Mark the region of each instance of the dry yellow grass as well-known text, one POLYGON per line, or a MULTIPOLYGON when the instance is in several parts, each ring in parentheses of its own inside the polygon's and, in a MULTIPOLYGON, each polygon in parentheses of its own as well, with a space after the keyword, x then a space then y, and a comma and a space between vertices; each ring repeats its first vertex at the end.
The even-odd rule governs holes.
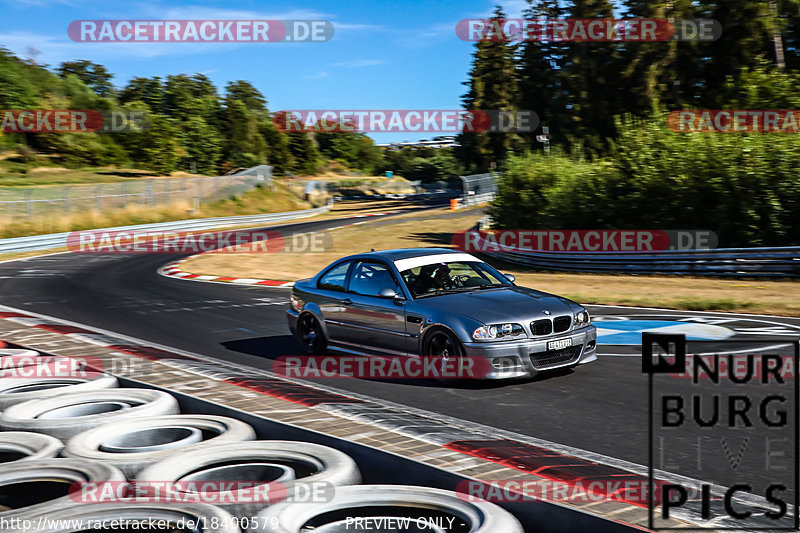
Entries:
POLYGON ((204 218, 237 215, 246 215, 307 209, 312 205, 299 199, 282 188, 278 188, 277 192, 270 192, 263 189, 256 189, 234 198, 221 200, 211 204, 201 205, 199 209, 194 209, 191 201, 181 200, 168 204, 151 207, 139 205, 130 205, 124 208, 100 212, 94 209, 68 214, 56 211, 45 217, 34 217, 30 219, 23 217, 0 217, 0 238, 4 238, 74 231, 88 229, 151 223, 194 218, 204 218))
MULTIPOLYGON (((756 313, 796 316, 800 314, 800 283, 792 281, 737 280, 667 276, 604 275, 538 272, 511 265, 497 265, 504 271, 515 275, 519 284, 566 296, 583 303, 756 313)), ((293 280, 313 275, 338 257, 375 248, 382 249, 407 247, 450 246, 451 233, 470 228, 483 214, 478 210, 451 212, 443 209, 431 212, 411 214, 332 230, 333 247, 323 253, 226 254, 208 254, 196 257, 184 264, 183 268, 191 273, 261 279, 293 280)))

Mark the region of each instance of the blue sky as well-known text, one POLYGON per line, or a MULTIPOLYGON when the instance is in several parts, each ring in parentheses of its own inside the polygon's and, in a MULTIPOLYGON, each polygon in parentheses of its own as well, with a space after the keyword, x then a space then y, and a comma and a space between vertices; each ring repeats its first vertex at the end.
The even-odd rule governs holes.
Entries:
MULTIPOLYGON (((115 75, 114 84, 122 87, 131 77, 203 73, 221 89, 227 81, 243 79, 251 82, 266 96, 270 110, 291 109, 459 109, 474 43, 461 41, 454 32, 458 20, 490 16, 496 2, 491 0, 403 1, 385 3, 373 0, 284 2, 241 0, 236 2, 217 0, 158 1, 74 0, 0 0, 0 45, 28 58, 30 46, 38 51, 37 62, 54 66, 65 60, 86 59, 103 64, 115 75), (333 21, 336 35, 327 43, 81 43, 70 41, 66 30, 72 20, 188 19, 323 19, 333 21)), ((433 134, 409 133, 370 134, 378 142, 425 138, 433 134)), ((526 4, 522 0, 501 1, 510 17, 518 17, 526 4)))

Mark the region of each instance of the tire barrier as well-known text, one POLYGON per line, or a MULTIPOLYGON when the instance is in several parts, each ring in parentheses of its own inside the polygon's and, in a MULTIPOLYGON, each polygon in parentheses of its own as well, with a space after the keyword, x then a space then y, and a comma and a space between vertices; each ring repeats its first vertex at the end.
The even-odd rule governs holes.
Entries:
POLYGON ((83 378, 77 377, 55 378, 22 378, 0 377, 0 410, 4 410, 12 405, 30 400, 81 392, 115 388, 119 386, 116 377, 106 374, 101 374, 97 376, 83 378))
POLYGON ((11 533, 71 533, 86 532, 85 525, 92 523, 123 524, 129 526, 116 529, 100 529, 107 531, 190 531, 194 533, 242 533, 237 524, 238 520, 227 512, 215 506, 204 504, 125 504, 108 503, 104 504, 83 504, 59 509, 57 514, 42 513, 29 517, 35 529, 17 529, 5 530, 11 533))
POLYGON ((54 458, 34 461, 21 461, 0 465, 0 518, 19 517, 45 513, 57 517, 68 508, 74 506, 74 502, 69 493, 70 487, 75 483, 83 482, 124 481, 125 477, 121 471, 112 465, 77 459, 54 458))
POLYGON ((119 389, 119 388, 84 392, 28 401, 12 405, 0 414, 0 429, 38 432, 65 440, 83 431, 97 427, 109 422, 124 421, 140 418, 178 414, 179 410, 178 404, 174 397, 165 392, 149 389, 119 389))
POLYGON ((303 503, 281 503, 268 507, 258 515, 258 532, 282 533, 298 533, 312 529, 317 533, 335 533, 358 530, 379 533, 401 530, 411 532, 444 533, 524 533, 522 526, 514 516, 495 504, 483 501, 464 501, 455 492, 439 489, 401 485, 356 485, 337 488, 335 496, 329 502, 310 505, 303 503))
MULTIPOLYGON (((140 472, 136 481, 197 482, 234 480, 249 483, 280 483, 278 493, 289 498, 307 488, 324 484, 331 486, 355 485, 361 481, 361 475, 355 461, 345 453, 329 447, 311 443, 292 441, 252 441, 240 443, 210 446, 203 449, 203 454, 176 455, 151 465, 140 472)), ((237 516, 253 517, 269 503, 262 502, 247 502, 245 498, 234 497, 229 504, 217 503, 237 516)))
POLYGON ((36 433, 21 431, 6 431, 0 433, 0 465, 26 460, 34 460, 50 458, 55 458, 64 447, 63 443, 55 437, 36 433))
POLYGON ((130 477, 134 477, 139 471, 152 464, 165 459, 176 453, 202 455, 209 448, 218 444, 234 443, 255 440, 255 432, 250 425, 233 418, 209 415, 167 415, 143 419, 136 419, 111 422, 78 434, 68 441, 61 455, 107 463, 117 467, 130 477))

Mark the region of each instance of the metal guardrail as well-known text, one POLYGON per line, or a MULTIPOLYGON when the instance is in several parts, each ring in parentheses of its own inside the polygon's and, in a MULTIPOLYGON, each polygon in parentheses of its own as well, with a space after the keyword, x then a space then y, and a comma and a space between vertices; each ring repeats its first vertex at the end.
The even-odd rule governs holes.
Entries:
POLYGON ((654 252, 621 253, 617 252, 561 252, 539 251, 510 248, 505 249, 502 245, 478 237, 474 240, 476 249, 489 256, 507 262, 547 270, 584 272, 694 275, 756 277, 800 277, 800 247, 758 248, 728 248, 704 250, 669 250, 654 252))
MULTIPOLYGON (((312 216, 327 212, 333 206, 331 201, 327 205, 311 209, 295 211, 263 214, 183 220, 166 222, 96 229, 92 231, 193 231, 215 228, 258 225, 271 222, 284 221, 312 216)), ((70 232, 4 239, 0 239, 0 254, 9 253, 17 253, 53 249, 67 246, 67 238, 70 232)))

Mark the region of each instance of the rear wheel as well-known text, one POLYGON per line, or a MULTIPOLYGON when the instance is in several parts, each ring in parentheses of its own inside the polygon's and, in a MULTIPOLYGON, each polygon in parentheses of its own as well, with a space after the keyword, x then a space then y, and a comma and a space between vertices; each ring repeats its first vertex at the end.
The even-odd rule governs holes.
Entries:
POLYGON ((310 355, 322 355, 325 353, 326 341, 319 322, 313 314, 309 313, 304 313, 299 318, 297 328, 297 337, 305 352, 310 355))

